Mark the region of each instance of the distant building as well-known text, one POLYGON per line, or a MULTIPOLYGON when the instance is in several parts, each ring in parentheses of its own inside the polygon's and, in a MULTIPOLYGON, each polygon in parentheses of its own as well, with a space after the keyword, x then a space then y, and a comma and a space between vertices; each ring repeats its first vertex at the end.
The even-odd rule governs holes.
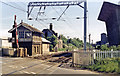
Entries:
MULTIPOLYGON (((25 23, 21 22, 18 26, 17 24, 18 37, 18 41, 20 49, 21 48, 27 48, 27 54, 30 56, 38 54, 42 54, 46 52, 44 51, 49 51, 49 47, 48 49, 49 46, 49 42, 48 42, 43 39, 42 39, 41 35, 44 33, 42 32, 36 28, 25 23), (46 47, 47 49, 43 49, 46 47), (48 46, 45 46, 46 45, 48 46)), ((16 48, 17 47, 16 42, 16 36, 15 32, 16 32, 14 24, 13 26, 14 27, 7 32, 12 33, 12 38, 15 40, 12 44, 12 48, 16 48)))
POLYGON ((0 56, 7 55, 9 55, 9 52, 8 52, 11 47, 12 47, 12 43, 9 42, 9 38, 7 37, 1 37, 0 40, 0 56))
POLYGON ((0 48, 11 48, 12 47, 12 43, 11 43, 7 40, 10 38, 6 37, 1 37, 0 40, 0 48))
POLYGON ((50 36, 55 35, 57 38, 58 34, 54 32, 56 31, 53 30, 53 26, 52 23, 50 23, 49 28, 50 29, 43 29, 42 33, 43 32, 44 33, 43 37, 47 38, 48 37, 52 37, 50 36))
POLYGON ((101 45, 103 45, 107 43, 108 42, 106 33, 102 33, 101 36, 101 45))
POLYGON ((101 41, 97 41, 96 44, 96 46, 101 46, 101 41))
POLYGON ((55 47, 56 48, 54 48, 56 52, 58 49, 59 48, 63 48, 63 41, 62 41, 60 36, 58 37, 58 33, 57 33, 53 30, 53 26, 52 23, 50 23, 49 28, 50 29, 43 29, 43 31, 41 31, 45 34, 42 35, 42 37, 47 39, 47 37, 52 37, 50 36, 55 35, 57 38, 58 45, 57 43, 55 47))
POLYGON ((104 2, 102 7, 101 10, 100 14, 99 15, 98 20, 104 21, 106 24, 107 33, 108 37, 108 41, 110 46, 115 45, 119 45, 120 43, 120 5, 112 4, 114 3, 104 2))
POLYGON ((63 48, 63 41, 61 40, 61 36, 59 36, 58 39, 58 46, 57 44, 58 48, 63 48))
POLYGON ((118 5, 120 5, 120 1, 119 0, 118 5))

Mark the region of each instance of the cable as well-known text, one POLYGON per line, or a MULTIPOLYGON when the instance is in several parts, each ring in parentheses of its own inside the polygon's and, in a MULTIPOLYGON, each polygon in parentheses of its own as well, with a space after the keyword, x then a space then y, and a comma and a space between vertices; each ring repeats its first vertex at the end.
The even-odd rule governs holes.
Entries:
MULTIPOLYGON (((24 10, 16 7, 4 2, 0 1, 2 3, 11 7, 19 10, 26 13, 28 12, 24 10)), ((44 24, 36 20, 38 22, 44 26, 46 27, 44 24)), ((31 16, 35 19, 33 16, 33 15, 31 16)))
MULTIPOLYGON (((17 5, 16 6, 21 8, 21 9, 25 9, 19 5, 18 4, 14 2, 9 2, 13 5, 17 5)), ((24 11, 25 11, 26 10, 24 10, 24 11)))
MULTIPOLYGON (((70 29, 74 31, 75 30, 71 29, 72 28, 68 25, 74 25, 70 22, 72 21, 68 22, 64 21, 68 26, 70 29)), ((53 7, 52 7, 56 12, 58 14, 59 16, 59 14, 55 8, 53 7)), ((72 34, 73 34, 73 33, 72 32, 72 34)), ((76 33, 75 32, 75 34, 76 34, 76 33)))
MULTIPOLYGON (((64 15, 68 20, 67 19, 68 23, 71 23, 69 24, 67 25, 74 25, 69 19, 71 18, 67 18, 69 17, 65 14, 64 15)), ((79 19, 84 19, 82 17, 80 18, 79 16, 79 19)), ((59 7, 62 12, 63 10, 59 7)), ((75 34, 77 35, 76 32, 75 34)), ((64 19, 65 19, 65 18, 64 17, 64 19)), ((81 39, 82 39, 82 38, 81 37, 81 39)))
MULTIPOLYGON (((11 7, 21 11, 27 13, 27 11, 26 10, 22 10, 25 8, 20 7, 23 9, 18 8, 9 4, 6 3, 2 1, 0 1, 2 3, 11 7)), ((36 21, 41 24, 48 29, 43 23, 37 20, 36 21)), ((52 7, 56 12, 58 15, 60 14, 56 11, 56 9, 52 7)), ((69 25, 71 24, 69 24, 65 21, 66 24, 70 27, 70 26, 69 25)), ((32 13, 31 16, 35 19, 36 19, 33 15, 32 13)), ((72 29, 72 30, 73 30, 74 29, 72 29)), ((70 28, 70 29, 71 29, 71 28, 70 28)))
POLYGON ((22 11, 24 12, 28 12, 26 11, 25 11, 16 7, 13 6, 2 1, 0 1, 2 3, 9 6, 22 11))

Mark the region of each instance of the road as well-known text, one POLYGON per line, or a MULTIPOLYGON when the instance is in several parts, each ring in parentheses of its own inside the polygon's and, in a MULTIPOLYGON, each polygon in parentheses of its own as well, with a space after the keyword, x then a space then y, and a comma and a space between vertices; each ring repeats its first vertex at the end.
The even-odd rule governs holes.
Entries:
POLYGON ((58 67, 59 64, 57 63, 52 63, 41 60, 34 59, 30 58, 14 58, 6 57, 1 57, 0 59, 2 58, 2 64, 1 62, 2 66, 2 74, 9 74, 7 75, 12 74, 97 74, 97 73, 85 70, 77 70, 62 68, 58 67))

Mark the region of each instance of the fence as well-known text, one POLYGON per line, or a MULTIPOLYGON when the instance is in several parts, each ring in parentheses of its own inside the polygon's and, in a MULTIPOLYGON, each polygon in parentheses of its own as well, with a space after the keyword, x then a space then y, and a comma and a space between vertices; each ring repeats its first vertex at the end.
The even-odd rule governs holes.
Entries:
POLYGON ((17 57, 26 57, 27 55, 27 48, 21 48, 17 49, 17 57))
POLYGON ((94 54, 94 59, 101 60, 105 58, 109 58, 120 57, 120 51, 96 51, 92 54, 94 54))
POLYGON ((2 55, 5 56, 13 56, 22 57, 26 57, 27 55, 27 48, 20 48, 16 50, 16 48, 2 48, 2 55))
POLYGON ((85 51, 87 52, 81 51, 74 51, 72 54, 72 58, 73 66, 80 65, 87 65, 95 63, 94 62, 93 60, 94 60, 93 52, 91 52, 85 51))
POLYGON ((120 51, 85 51, 87 52, 83 51, 74 51, 72 55, 73 57, 73 59, 72 60, 74 65, 87 65, 94 64, 94 60, 96 59, 97 60, 101 60, 107 58, 120 57, 120 51))
POLYGON ((14 54, 14 49, 12 48, 2 48, 2 55, 5 56, 3 55, 8 56, 13 56, 14 54))

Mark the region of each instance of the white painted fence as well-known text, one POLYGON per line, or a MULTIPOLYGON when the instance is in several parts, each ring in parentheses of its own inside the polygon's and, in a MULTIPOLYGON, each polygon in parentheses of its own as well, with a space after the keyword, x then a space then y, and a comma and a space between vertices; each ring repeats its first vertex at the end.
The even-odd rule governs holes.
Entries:
POLYGON ((109 58, 120 57, 120 51, 94 51, 94 59, 101 60, 105 58, 109 58))

